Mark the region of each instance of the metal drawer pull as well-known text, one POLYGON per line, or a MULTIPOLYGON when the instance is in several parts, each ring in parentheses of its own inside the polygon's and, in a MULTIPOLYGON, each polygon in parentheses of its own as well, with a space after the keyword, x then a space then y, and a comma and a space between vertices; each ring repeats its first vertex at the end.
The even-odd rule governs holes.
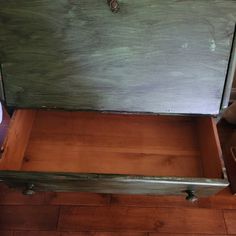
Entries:
POLYGON ((119 4, 117 0, 107 0, 107 2, 112 12, 117 13, 119 10, 119 4))
POLYGON ((31 195, 35 194, 34 187, 36 186, 33 184, 28 184, 26 188, 24 189, 22 193, 25 195, 31 195))
POLYGON ((190 201, 191 202, 195 202, 199 199, 198 198, 195 194, 193 190, 186 190, 185 192, 187 193, 186 200, 190 201))

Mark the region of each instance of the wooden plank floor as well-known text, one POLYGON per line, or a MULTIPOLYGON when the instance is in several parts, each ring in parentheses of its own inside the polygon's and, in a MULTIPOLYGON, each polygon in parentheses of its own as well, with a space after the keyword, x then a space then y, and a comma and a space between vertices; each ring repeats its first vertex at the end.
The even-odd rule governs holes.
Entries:
POLYGON ((0 235, 27 235, 38 235, 42 236, 61 235, 65 236, 88 235, 93 235, 97 236, 104 235, 110 236, 123 235, 183 235, 187 234, 192 235, 236 235, 236 197, 231 195, 228 188, 216 196, 200 199, 199 202, 193 204, 186 201, 181 197, 158 196, 128 195, 118 195, 79 193, 39 193, 33 196, 24 196, 19 192, 12 190, 2 184, 0 186, 0 235))
MULTIPOLYGON (((217 195, 209 198, 202 198, 197 202, 193 204, 186 201, 181 197, 160 196, 128 195, 93 194, 85 193, 38 193, 32 196, 25 196, 20 193, 1 184, 0 185, 0 236, 104 236, 155 236, 206 235, 236 235, 236 196, 231 195, 230 190, 226 189, 217 195)), ((5 133, 9 118, 5 118, 2 126, 5 133)))

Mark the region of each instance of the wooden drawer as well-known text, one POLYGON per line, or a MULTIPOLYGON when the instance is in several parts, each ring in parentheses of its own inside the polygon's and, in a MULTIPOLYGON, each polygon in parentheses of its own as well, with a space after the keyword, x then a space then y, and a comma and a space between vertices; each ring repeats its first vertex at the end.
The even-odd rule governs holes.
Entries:
POLYGON ((213 119, 209 117, 195 117, 173 116, 113 114, 90 112, 73 112, 22 110, 17 110, 13 116, 5 143, 2 148, 2 153, 0 163, 0 178, 10 186, 26 188, 28 194, 34 191, 80 191, 106 193, 157 194, 171 194, 175 195, 193 193, 199 196, 212 195, 229 184, 224 174, 220 148, 217 131, 213 119))

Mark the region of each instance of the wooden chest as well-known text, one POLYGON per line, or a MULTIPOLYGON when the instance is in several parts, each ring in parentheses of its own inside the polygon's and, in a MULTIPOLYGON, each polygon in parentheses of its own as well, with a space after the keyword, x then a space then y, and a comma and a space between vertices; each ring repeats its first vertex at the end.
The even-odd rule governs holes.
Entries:
POLYGON ((1 97, 7 107, 15 110, 0 159, 0 178, 10 186, 21 188, 28 194, 38 191, 86 191, 106 193, 159 194, 182 194, 195 201, 195 196, 205 196, 213 194, 228 185, 214 119, 227 104, 236 62, 234 41, 236 16, 236 5, 234 0, 187 0, 183 1, 171 0, 116 0, 62 0, 58 1, 40 0, 0 0, 0 31, 1 97))

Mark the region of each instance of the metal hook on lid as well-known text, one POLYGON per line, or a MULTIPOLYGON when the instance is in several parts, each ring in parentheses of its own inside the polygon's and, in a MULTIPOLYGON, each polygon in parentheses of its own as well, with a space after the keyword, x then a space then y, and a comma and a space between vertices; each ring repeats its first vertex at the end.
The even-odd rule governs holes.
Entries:
POLYGON ((119 4, 117 0, 107 0, 107 2, 112 12, 117 13, 119 10, 119 4))

